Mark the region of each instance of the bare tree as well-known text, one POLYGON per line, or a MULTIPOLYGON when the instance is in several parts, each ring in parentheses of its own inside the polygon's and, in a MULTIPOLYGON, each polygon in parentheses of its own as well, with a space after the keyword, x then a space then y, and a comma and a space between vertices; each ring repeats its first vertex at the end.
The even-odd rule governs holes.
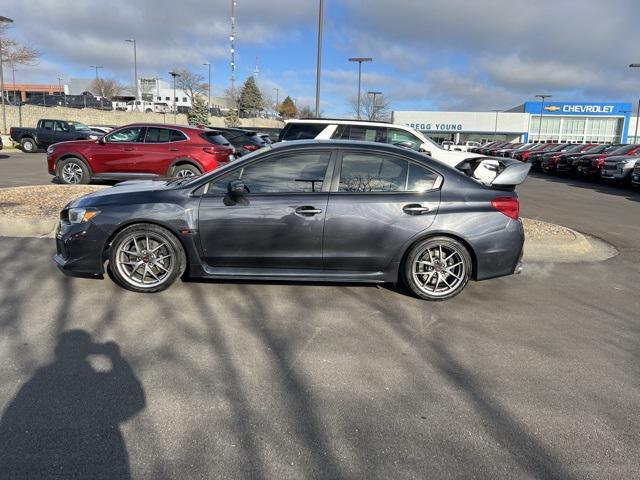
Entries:
MULTIPOLYGON (((370 120, 385 121, 390 120, 390 104, 387 98, 381 94, 375 96, 375 106, 374 103, 374 96, 363 92, 360 99, 360 114, 361 118, 370 120)), ((350 113, 357 117, 357 96, 353 96, 349 101, 350 113)))
POLYGON ((205 93, 209 87, 204 81, 204 76, 198 73, 185 69, 177 69, 176 72, 179 76, 175 78, 177 88, 183 90, 192 103, 196 95, 205 93))
POLYGON ((12 65, 35 65, 40 56, 40 52, 31 46, 23 45, 10 38, 6 37, 6 34, 9 28, 9 25, 2 23, 0 26, 0 41, 2 44, 2 49, 3 61, 4 61, 12 65))
POLYGON ((303 119, 306 118, 315 118, 315 109, 308 105, 302 105, 298 110, 299 118, 303 119))
POLYGON ((89 88, 92 93, 97 96, 108 98, 110 98, 121 95, 124 89, 124 88, 116 79, 111 79, 97 78, 92 81, 89 88))

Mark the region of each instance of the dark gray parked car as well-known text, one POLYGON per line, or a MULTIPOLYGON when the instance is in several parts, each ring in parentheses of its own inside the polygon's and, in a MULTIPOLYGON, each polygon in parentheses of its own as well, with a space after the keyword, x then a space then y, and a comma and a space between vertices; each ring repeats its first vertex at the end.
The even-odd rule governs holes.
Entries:
POLYGON ((431 300, 447 299, 459 293, 470 279, 481 280, 518 272, 524 238, 515 186, 525 179, 530 165, 508 159, 491 185, 482 184, 459 171, 414 151, 377 143, 338 141, 300 141, 273 145, 200 177, 167 181, 129 181, 73 201, 61 213, 55 260, 65 273, 102 278, 106 261, 112 277, 123 287, 140 292, 153 292, 165 289, 182 275, 222 279, 247 279, 382 283, 404 281, 417 296, 431 300))

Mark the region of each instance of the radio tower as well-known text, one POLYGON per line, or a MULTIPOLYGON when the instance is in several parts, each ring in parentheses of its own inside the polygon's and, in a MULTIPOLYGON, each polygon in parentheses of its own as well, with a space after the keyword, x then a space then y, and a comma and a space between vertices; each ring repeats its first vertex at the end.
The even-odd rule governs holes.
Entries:
POLYGON ((235 89, 235 72, 236 68, 235 57, 235 51, 236 29, 236 12, 237 0, 231 0, 231 32, 230 39, 231 47, 230 45, 231 61, 231 90, 234 91, 235 89))

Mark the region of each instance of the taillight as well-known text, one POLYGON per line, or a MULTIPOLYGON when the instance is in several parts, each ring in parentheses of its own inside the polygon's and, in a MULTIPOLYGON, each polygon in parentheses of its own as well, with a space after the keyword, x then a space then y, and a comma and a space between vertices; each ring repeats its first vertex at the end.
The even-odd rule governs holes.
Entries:
POLYGON ((492 200, 491 204, 493 208, 499 211, 505 215, 515 220, 519 219, 519 201, 517 197, 497 197, 492 200))
POLYGON ((243 148, 251 152, 258 150, 260 147, 259 145, 249 144, 245 145, 243 145, 243 148))
POLYGON ((202 150, 206 153, 210 154, 215 155, 219 153, 214 147, 203 147, 202 150))

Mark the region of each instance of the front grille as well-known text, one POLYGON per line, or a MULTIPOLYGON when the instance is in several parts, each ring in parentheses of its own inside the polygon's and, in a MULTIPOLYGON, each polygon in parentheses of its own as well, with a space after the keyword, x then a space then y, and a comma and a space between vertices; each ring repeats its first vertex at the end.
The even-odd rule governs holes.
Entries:
POLYGON ((617 169, 617 162, 613 163, 605 163, 603 167, 603 171, 610 172, 615 172, 617 169))

